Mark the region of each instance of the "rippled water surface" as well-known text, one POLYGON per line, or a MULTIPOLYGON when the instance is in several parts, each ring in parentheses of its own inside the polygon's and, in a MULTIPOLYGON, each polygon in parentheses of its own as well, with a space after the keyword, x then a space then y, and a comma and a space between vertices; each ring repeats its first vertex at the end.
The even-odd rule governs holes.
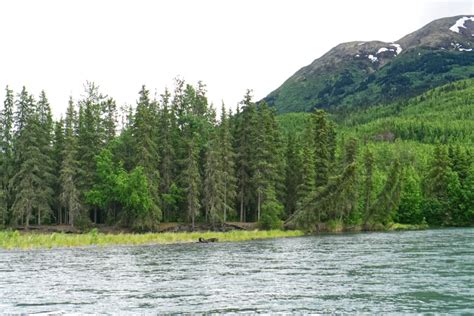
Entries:
POLYGON ((410 232, 346 234, 230 243, 88 248, 23 251, 0 251, 0 310, 5 313, 32 313, 36 312, 134 314, 193 312, 298 312, 302 313, 361 312, 425 312, 474 313, 474 229, 447 229, 410 232))

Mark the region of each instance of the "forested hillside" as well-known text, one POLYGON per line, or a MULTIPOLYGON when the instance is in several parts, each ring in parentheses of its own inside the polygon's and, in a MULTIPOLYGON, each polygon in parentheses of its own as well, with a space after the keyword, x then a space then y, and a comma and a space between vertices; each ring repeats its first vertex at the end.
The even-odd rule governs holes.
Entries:
POLYGON ((248 91, 235 113, 228 112, 223 104, 219 119, 214 108, 208 104, 205 87, 201 82, 194 86, 178 80, 172 93, 167 90, 156 100, 144 86, 139 92, 136 105, 128 109, 117 109, 115 101, 90 82, 86 87, 85 96, 78 101, 70 100, 65 117, 54 121, 45 92, 35 98, 24 88, 16 94, 7 87, 0 123, 1 153, 1 175, 0 213, 2 226, 49 224, 66 224, 86 228, 96 223, 127 227, 137 230, 155 230, 160 222, 206 222, 217 224, 226 221, 258 221, 263 228, 294 227, 316 230, 328 225, 357 225, 369 228, 395 223, 443 225, 448 226, 472 225, 474 221, 474 171, 473 158, 474 81, 464 81, 441 87, 404 102, 352 112, 342 112, 329 115, 320 109, 312 114, 296 113, 279 116, 264 103, 257 106, 248 91))
POLYGON ((309 112, 315 109, 341 109, 350 110, 382 103, 386 104, 418 95, 431 89, 448 83, 474 77, 474 56, 473 52, 474 18, 467 16, 456 16, 435 20, 416 31, 392 43, 377 41, 356 41, 340 44, 298 71, 264 99, 268 104, 276 109, 278 113, 299 112, 309 112))
MULTIPOLYGON (((372 200, 393 195, 393 207, 386 207, 387 219, 402 223, 418 223, 425 221, 432 225, 474 225, 474 197, 473 193, 474 157, 474 79, 449 84, 429 91, 419 96, 405 101, 358 110, 333 112, 330 116, 333 121, 337 122, 337 141, 338 147, 337 164, 342 164, 344 155, 341 148, 353 139, 358 139, 357 179, 358 193, 357 211, 356 224, 360 222, 369 210, 372 200), (397 167, 400 162, 399 186, 393 193, 383 196, 387 183, 394 174, 393 168, 397 167)), ((290 113, 276 117, 284 135, 304 141, 306 137, 305 132, 312 124, 311 117, 315 114, 303 113, 290 113)))

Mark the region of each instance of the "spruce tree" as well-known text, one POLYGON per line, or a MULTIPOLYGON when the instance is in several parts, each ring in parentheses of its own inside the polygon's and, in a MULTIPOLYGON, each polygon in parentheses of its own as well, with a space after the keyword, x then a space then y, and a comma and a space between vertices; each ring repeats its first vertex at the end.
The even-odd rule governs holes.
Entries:
POLYGON ((33 98, 27 91, 25 86, 23 86, 22 91, 18 95, 16 103, 16 109, 14 117, 15 131, 15 137, 18 137, 23 130, 29 119, 33 113, 34 108, 33 107, 33 98))
POLYGON ((313 149, 308 146, 304 146, 301 155, 301 162, 302 160, 301 168, 301 176, 300 183, 297 187, 296 194, 296 205, 295 214, 309 214, 310 212, 317 211, 317 219, 318 225, 321 221, 321 209, 315 209, 314 204, 314 197, 316 193, 315 181, 314 158, 314 153, 313 149))
MULTIPOLYGON (((82 194, 86 192, 92 188, 94 182, 96 167, 95 162, 95 158, 99 153, 103 146, 104 142, 104 132, 101 117, 102 109, 105 96, 101 94, 97 85, 88 81, 85 87, 85 96, 79 102, 79 120, 77 130, 78 159, 80 166, 80 174, 78 174, 78 188, 82 194)), ((96 210, 94 210, 94 218, 97 218, 96 210)))
POLYGON ((330 121, 328 123, 328 155, 329 159, 330 171, 332 170, 336 161, 337 138, 336 130, 336 126, 334 122, 330 121))
POLYGON ((212 134, 207 146, 204 169, 203 194, 203 203, 206 213, 206 219, 212 223, 221 222, 224 220, 224 194, 225 196, 224 187, 225 187, 223 165, 220 153, 220 144, 215 130, 212 134))
MULTIPOLYGON (((149 91, 143 86, 139 93, 139 97, 132 127, 132 137, 134 144, 134 148, 135 166, 141 166, 147 178, 148 189, 151 195, 151 201, 153 204, 153 209, 159 209, 160 202, 159 197, 159 182, 160 178, 159 171, 159 156, 154 131, 156 119, 149 96, 149 91)), ((159 210, 153 214, 159 214, 158 220, 162 217, 159 210)))
POLYGON ((62 117, 54 123, 53 149, 52 153, 54 181, 53 186, 54 193, 53 198, 53 207, 55 211, 55 216, 57 224, 63 224, 63 214, 61 204, 59 198, 61 192, 60 181, 60 176, 61 166, 64 159, 65 141, 64 124, 64 120, 62 117))
POLYGON ((53 137, 53 122, 51 110, 49 102, 44 91, 41 91, 36 108, 36 114, 38 118, 39 129, 39 133, 37 136, 40 153, 43 159, 39 166, 42 176, 43 188, 45 196, 44 198, 47 200, 49 205, 46 209, 47 213, 42 213, 40 208, 38 211, 37 216, 37 222, 39 225, 42 221, 43 217, 48 220, 51 212, 51 205, 53 205, 54 195, 54 187, 57 181, 55 170, 55 162, 53 159, 53 149, 52 145, 53 137))
POLYGON ((177 197, 173 196, 172 187, 176 187, 175 183, 176 181, 176 153, 173 144, 173 137, 176 133, 175 126, 176 128, 175 118, 172 112, 171 112, 169 103, 170 95, 167 89, 161 97, 161 108, 158 119, 158 132, 157 139, 160 161, 159 169, 160 173, 160 191, 162 198, 162 207, 164 219, 170 221, 173 215, 171 214, 176 208, 177 197))
POLYGON ((60 217, 60 222, 67 223, 74 227, 79 220, 79 224, 85 220, 83 212, 84 208, 81 199, 81 193, 78 187, 78 180, 81 173, 79 160, 77 160, 78 152, 77 154, 78 148, 77 138, 75 134, 76 126, 76 114, 72 100, 70 99, 66 115, 65 122, 64 150, 62 154, 63 159, 61 164, 59 182, 60 191, 59 200, 61 207, 61 215, 64 208, 64 218, 60 217))
POLYGON ((102 118, 103 116, 102 122, 104 133, 104 138, 105 146, 109 144, 114 140, 116 136, 117 122, 117 109, 115 100, 111 98, 107 98, 102 105, 102 113, 103 111, 102 118))
POLYGON ((364 224, 367 228, 368 223, 371 221, 385 224, 389 222, 394 218, 396 210, 397 210, 400 202, 401 182, 401 165, 398 159, 393 162, 387 178, 381 192, 378 194, 376 199, 366 215, 365 214, 364 224))
POLYGON ((233 142, 230 123, 231 114, 226 115, 225 107, 222 103, 219 131, 219 147, 223 176, 223 191, 224 189, 223 198, 223 221, 226 222, 229 215, 234 215, 235 211, 234 205, 236 196, 237 182, 235 175, 235 162, 236 156, 233 147, 233 142))
POLYGON ((273 113, 265 103, 259 104, 258 113, 258 128, 255 132, 256 137, 254 157, 253 174, 251 180, 253 187, 254 185, 256 196, 256 205, 257 211, 256 218, 259 222, 261 215, 261 207, 267 197, 267 192, 276 197, 276 183, 282 180, 279 173, 279 166, 278 161, 282 158, 279 151, 277 135, 275 131, 276 125, 275 127, 273 113))
POLYGON ((459 180, 457 178, 457 174, 453 172, 450 166, 451 164, 447 147, 443 145, 437 145, 434 149, 433 154, 433 158, 430 169, 424 181, 425 193, 427 198, 425 202, 424 210, 424 214, 427 219, 428 223, 438 225, 445 225, 451 221, 450 196, 451 190, 459 180))
POLYGON ((463 214, 461 221, 463 225, 471 225, 474 221, 474 163, 471 167, 467 177, 464 183, 463 190, 463 194, 465 198, 465 211, 463 214))
POLYGON ((421 210, 423 198, 421 188, 421 182, 419 177, 415 169, 411 166, 404 169, 403 178, 400 196, 400 204, 396 216, 397 221, 401 223, 410 224, 418 224, 422 223, 423 219, 421 210))
POLYGON ((322 110, 316 110, 312 116, 312 120, 314 140, 315 160, 315 164, 316 178, 315 183, 316 187, 326 186, 329 178, 330 160, 330 152, 328 146, 328 122, 326 117, 326 113, 322 110))
POLYGON ((290 216, 296 211, 298 188, 302 181, 303 174, 301 156, 299 152, 299 147, 293 134, 289 134, 287 141, 286 156, 285 185, 286 190, 285 195, 285 205, 286 215, 290 216))
POLYGON ((253 194, 252 189, 253 185, 251 179, 252 179, 255 166, 254 162, 255 158, 256 142, 257 142, 256 131, 259 127, 257 120, 256 106, 252 101, 251 91, 248 89, 241 103, 242 107, 241 112, 236 115, 235 141, 237 160, 236 167, 238 183, 238 193, 240 221, 246 221, 247 217, 246 209, 248 208, 253 194))
MULTIPOLYGON (((343 189, 339 198, 340 206, 337 211, 339 216, 339 220, 341 221, 345 215, 346 217, 351 216, 356 209, 358 198, 358 186, 357 171, 355 170, 354 172, 346 173, 348 175, 345 179, 343 189)), ((356 138, 350 138, 347 142, 345 148, 345 163, 344 168, 352 168, 356 169, 357 150, 358 146, 356 138)))
POLYGON ((195 226, 195 218, 199 215, 199 211, 201 206, 200 200, 200 196, 201 178, 199 171, 198 158, 198 148, 196 141, 195 142, 196 135, 190 135, 187 145, 187 156, 185 160, 185 168, 182 173, 182 183, 184 183, 185 196, 187 213, 187 219, 192 222, 192 226, 193 230, 195 226))
POLYGON ((365 170, 364 187, 363 192, 364 190, 364 213, 366 216, 371 208, 373 190, 373 186, 374 186, 373 182, 374 164, 374 157, 372 152, 368 147, 364 154, 364 164, 365 170))
POLYGON ((14 218, 17 223, 22 223, 25 227, 29 226, 32 217, 36 215, 36 223, 41 224, 43 219, 48 219, 51 214, 51 209, 50 204, 53 191, 49 182, 51 175, 47 167, 50 159, 44 152, 42 135, 44 137, 44 131, 41 120, 39 108, 35 103, 32 97, 23 89, 19 99, 19 106, 16 123, 18 128, 17 135, 15 165, 17 166, 15 174, 11 180, 14 188, 14 201, 12 207, 12 211, 14 218))
POLYGON ((13 140, 14 98, 13 91, 6 86, 6 94, 4 102, 4 106, 0 114, 0 144, 1 148, 0 173, 0 225, 5 225, 9 223, 9 211, 11 204, 11 187, 8 185, 12 176, 14 164, 13 147, 13 140))
POLYGON ((426 189, 428 196, 440 200, 438 201, 446 202, 448 198, 448 186, 450 174, 451 173, 450 162, 447 148, 442 145, 437 145, 434 150, 434 155, 432 164, 428 176, 425 181, 426 185, 426 189))
POLYGON ((455 146, 449 146, 449 150, 450 166, 452 170, 458 174, 461 185, 468 176, 471 163, 469 155, 467 153, 465 148, 462 148, 459 144, 455 146))

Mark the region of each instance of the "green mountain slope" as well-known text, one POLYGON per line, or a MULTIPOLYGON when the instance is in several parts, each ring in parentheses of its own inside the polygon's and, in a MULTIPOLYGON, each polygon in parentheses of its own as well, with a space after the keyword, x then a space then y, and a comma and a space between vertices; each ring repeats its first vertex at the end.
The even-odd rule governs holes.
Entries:
POLYGON ((416 95, 435 87, 451 82, 474 77, 474 16, 457 16, 437 20, 393 43, 386 43, 378 41, 366 42, 352 42, 340 44, 312 63, 298 71, 264 99, 280 113, 310 111, 316 108, 334 108, 345 109, 382 103, 389 103, 395 100, 416 95))
MULTIPOLYGON (((409 141, 424 144, 432 144, 441 143, 450 144, 457 143, 474 146, 474 78, 445 85, 428 91, 420 95, 403 102, 396 102, 352 111, 345 114, 333 114, 333 118, 338 124, 339 134, 355 136, 368 142, 383 143, 388 143, 409 141)), ((298 135, 302 134, 309 119, 309 113, 289 113, 280 115, 277 118, 280 127, 286 135, 291 134, 298 135)))

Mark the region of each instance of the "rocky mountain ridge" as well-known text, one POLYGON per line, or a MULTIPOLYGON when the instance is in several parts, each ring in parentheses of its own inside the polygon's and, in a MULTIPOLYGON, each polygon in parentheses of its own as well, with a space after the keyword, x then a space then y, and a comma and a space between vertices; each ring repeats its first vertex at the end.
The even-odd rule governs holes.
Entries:
MULTIPOLYGON (((281 112, 309 111, 315 108, 326 108, 369 105, 376 102, 403 97, 403 90, 408 90, 412 83, 416 93, 425 91, 441 84, 466 78, 474 74, 474 16, 467 15, 444 18, 436 20, 394 42, 370 41, 366 42, 358 41, 343 43, 338 45, 310 64, 300 69, 277 89, 268 95, 264 100, 281 112)), ((412 91, 406 91, 408 95, 413 95, 412 91)))

